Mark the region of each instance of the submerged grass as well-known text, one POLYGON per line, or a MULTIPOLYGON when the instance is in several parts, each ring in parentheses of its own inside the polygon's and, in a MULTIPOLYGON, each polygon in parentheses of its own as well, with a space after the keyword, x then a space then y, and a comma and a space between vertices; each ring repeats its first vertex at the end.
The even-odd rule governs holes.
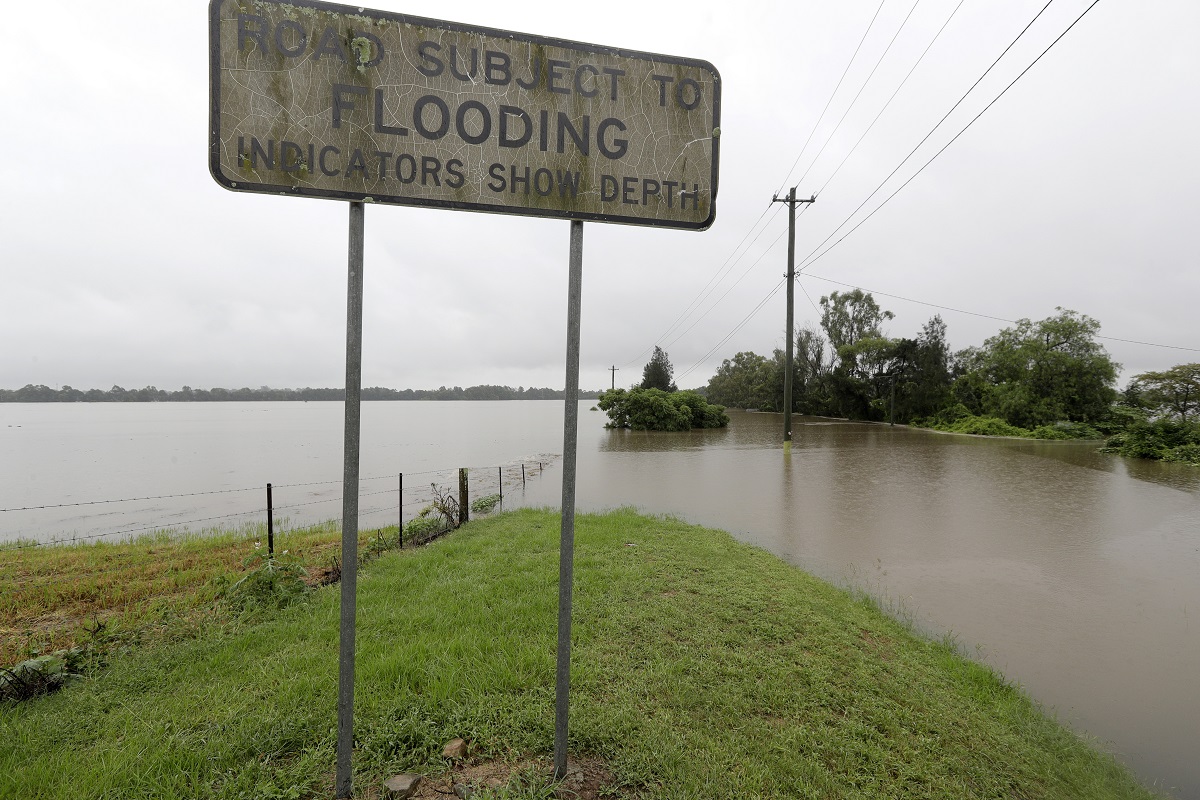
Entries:
MULTIPOLYGON (((613 778, 612 796, 647 798, 1151 798, 1122 766, 1040 712, 1030 700, 987 668, 963 659, 953 648, 920 638, 866 600, 855 598, 719 531, 622 511, 577 518, 571 724, 571 751, 602 758, 613 778)), ((135 651, 105 672, 66 692, 0 710, 0 798, 194 797, 255 798, 327 796, 334 759, 338 592, 327 588, 269 618, 213 628, 201 636, 135 651)), ((442 772, 441 745, 456 735, 471 741, 473 758, 513 758, 552 751, 558 515, 526 510, 481 520, 421 550, 387 553, 359 573, 355 732, 356 796, 375 796, 382 778, 399 771, 442 772)))

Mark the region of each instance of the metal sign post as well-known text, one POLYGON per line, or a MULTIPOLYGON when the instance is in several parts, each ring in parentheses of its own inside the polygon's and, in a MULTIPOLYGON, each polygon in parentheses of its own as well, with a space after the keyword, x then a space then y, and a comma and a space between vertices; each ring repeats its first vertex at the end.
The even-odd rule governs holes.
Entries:
POLYGON ((351 201, 349 208, 347 317, 346 334, 346 383, 345 402, 341 590, 339 651, 338 724, 335 788, 337 798, 349 798, 352 794, 353 707, 355 659, 356 579, 358 556, 358 517, 360 450, 360 396, 361 384, 364 226, 364 203, 351 201))
POLYGON ((557 781, 566 775, 569 695, 570 647, 572 611, 573 565, 579 394, 579 358, 580 348, 583 221, 571 221, 570 237, 566 369, 566 380, 564 396, 564 431, 562 509, 560 543, 555 723, 554 776, 557 781))

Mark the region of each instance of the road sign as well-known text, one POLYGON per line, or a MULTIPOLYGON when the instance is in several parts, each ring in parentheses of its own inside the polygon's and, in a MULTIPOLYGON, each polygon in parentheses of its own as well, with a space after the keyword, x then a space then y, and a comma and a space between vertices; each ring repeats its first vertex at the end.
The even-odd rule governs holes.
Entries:
POLYGON ((650 54, 318 2, 212 0, 210 7, 210 169, 216 181, 230 190, 705 230, 715 220, 721 84, 716 68, 704 61, 650 54))

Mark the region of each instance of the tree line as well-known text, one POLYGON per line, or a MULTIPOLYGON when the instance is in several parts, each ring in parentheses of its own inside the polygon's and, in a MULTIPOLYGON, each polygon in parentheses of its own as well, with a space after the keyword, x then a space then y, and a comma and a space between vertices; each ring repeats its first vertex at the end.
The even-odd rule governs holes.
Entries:
MULTIPOLYGON (((901 423, 966 433, 1025 436, 1048 439, 1113 437, 1108 446, 1121 453, 1200 463, 1200 364, 1181 365, 1162 373, 1144 373, 1134 377, 1124 391, 1116 389, 1120 367, 1097 340, 1101 324, 1089 316, 1059 307, 1054 315, 1036 322, 1024 318, 976 346, 954 352, 947 341, 947 326, 938 314, 930 319, 915 338, 891 338, 882 328, 895 314, 880 307, 871 294, 858 289, 822 296, 820 326, 805 326, 795 334, 793 368, 793 413, 901 423)), ((729 407, 783 411, 785 354, 776 348, 770 357, 746 351, 725 360, 703 390, 709 401, 729 407)))
MULTIPOLYGON (((29 384, 18 390, 0 390, 0 402, 50 403, 59 402, 170 402, 341 401, 345 399, 345 390, 340 388, 275 389, 265 386, 255 389, 246 387, 231 390, 217 387, 210 389, 195 389, 187 385, 177 392, 149 386, 139 389, 126 389, 115 385, 109 390, 90 389, 82 390, 66 385, 56 389, 43 385, 29 384)), ((381 387, 369 387, 361 389, 361 399, 366 401, 455 400, 543 400, 564 398, 564 391, 547 388, 479 385, 464 388, 456 386, 427 390, 398 390, 381 387)), ((592 399, 599 396, 599 391, 580 391, 580 397, 592 399)))

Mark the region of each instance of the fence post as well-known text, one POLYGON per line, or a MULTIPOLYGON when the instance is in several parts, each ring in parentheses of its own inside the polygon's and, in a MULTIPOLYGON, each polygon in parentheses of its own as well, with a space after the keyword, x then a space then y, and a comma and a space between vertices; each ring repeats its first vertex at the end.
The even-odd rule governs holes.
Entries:
POLYGON ((402 471, 399 475, 398 502, 398 540, 399 548, 403 549, 404 544, 403 537, 403 474, 402 471))
POLYGON ((469 519, 468 477, 468 472, 467 468, 459 468, 459 525, 465 524, 469 519))
POLYGON ((272 488, 272 484, 268 483, 266 488, 267 496, 267 512, 268 534, 268 555, 273 555, 274 550, 273 523, 273 511, 272 488))
POLYGON ((503 497, 503 466, 499 467, 498 466, 499 485, 499 495, 502 502, 503 497))
POLYGON ((525 466, 523 462, 521 464, 521 469, 522 485, 523 491, 526 487, 526 479, 525 466))

